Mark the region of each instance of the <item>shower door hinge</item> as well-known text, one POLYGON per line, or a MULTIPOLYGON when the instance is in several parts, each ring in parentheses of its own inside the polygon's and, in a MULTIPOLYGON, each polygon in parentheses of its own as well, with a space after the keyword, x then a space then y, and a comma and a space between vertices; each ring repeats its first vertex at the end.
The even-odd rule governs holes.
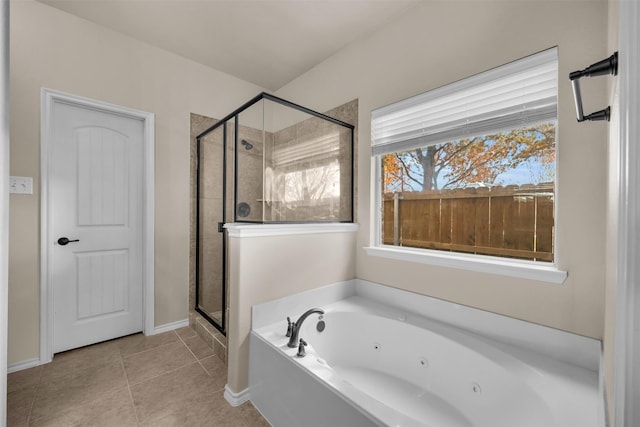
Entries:
POLYGON ((218 222, 218 232, 223 232, 224 230, 224 222, 218 222))

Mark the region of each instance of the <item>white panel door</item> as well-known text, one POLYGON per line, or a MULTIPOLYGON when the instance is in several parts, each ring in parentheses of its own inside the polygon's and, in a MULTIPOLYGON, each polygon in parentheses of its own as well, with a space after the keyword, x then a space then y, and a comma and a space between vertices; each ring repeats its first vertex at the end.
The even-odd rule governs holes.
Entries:
POLYGON ((54 353, 106 340, 141 331, 143 326, 143 267, 142 250, 143 156, 144 124, 142 120, 62 102, 54 102, 52 122, 50 189, 50 211, 53 240, 51 244, 51 288, 53 315, 52 344, 54 353))

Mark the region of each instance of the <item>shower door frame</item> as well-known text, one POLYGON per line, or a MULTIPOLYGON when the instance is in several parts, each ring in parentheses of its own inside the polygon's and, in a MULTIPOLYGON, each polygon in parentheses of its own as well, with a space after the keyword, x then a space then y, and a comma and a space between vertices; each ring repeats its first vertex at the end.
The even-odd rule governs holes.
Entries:
POLYGON ((227 116, 222 121, 227 121, 234 117, 235 122, 234 139, 234 208, 233 212, 234 222, 240 223, 257 224, 265 224, 264 218, 260 221, 253 220, 239 219, 237 212, 238 189, 237 185, 238 181, 237 177, 238 165, 238 118, 239 114, 259 101, 265 99, 290 108, 324 120, 329 122, 349 129, 351 134, 350 143, 350 156, 351 160, 350 177, 350 185, 351 201, 349 214, 350 218, 348 220, 330 221, 312 221, 304 220, 300 221, 290 220, 281 221, 273 220, 268 221, 269 224, 289 224, 312 223, 353 223, 355 220, 355 157, 355 136, 354 134, 355 126, 351 124, 284 99, 264 92, 262 92, 227 116))
POLYGON ((222 334, 226 337, 226 294, 227 288, 226 284, 227 278, 226 270, 227 260, 227 241, 226 234, 222 228, 226 222, 227 198, 227 123, 230 118, 225 118, 225 120, 221 120, 196 136, 196 223, 195 230, 196 236, 195 259, 195 297, 194 310, 202 316, 222 334), (222 165, 222 221, 218 223, 218 232, 222 234, 221 262, 222 302, 221 319, 219 323, 206 312, 199 307, 200 301, 200 248, 201 244, 200 233, 201 224, 200 211, 200 186, 201 170, 200 166, 201 142, 202 138, 222 125, 223 154, 222 165))
POLYGON ((233 171, 233 222, 263 224, 265 220, 259 221, 251 221, 239 219, 237 214, 238 150, 239 116, 242 112, 263 99, 297 110, 349 129, 351 134, 350 145, 351 166, 350 171, 351 200, 348 220, 330 221, 269 221, 270 224, 287 223, 291 224, 316 222, 325 223, 353 223, 355 219, 355 145, 354 125, 345 122, 267 93, 262 92, 196 136, 197 161, 196 166, 196 223, 195 280, 195 310, 226 337, 227 283, 227 235, 223 228, 227 221, 227 180, 228 136, 227 125, 230 120, 234 121, 233 141, 234 156, 233 171), (222 232, 222 314, 220 324, 208 314, 199 308, 200 270, 200 145, 201 139, 216 129, 223 125, 223 157, 222 166, 223 172, 222 222, 218 224, 218 232, 222 232))

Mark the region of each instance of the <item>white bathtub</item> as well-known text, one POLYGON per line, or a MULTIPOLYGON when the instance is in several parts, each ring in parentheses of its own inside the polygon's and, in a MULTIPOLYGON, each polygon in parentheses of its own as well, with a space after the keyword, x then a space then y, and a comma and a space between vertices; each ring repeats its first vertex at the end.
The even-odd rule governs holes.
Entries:
POLYGON ((452 427, 595 427, 599 425, 598 376, 594 371, 472 333, 357 295, 323 306, 325 330, 317 331, 318 315, 309 315, 299 334, 308 344, 305 358, 296 357, 297 350, 286 347, 286 322, 278 322, 252 330, 251 341, 251 401, 274 426, 340 426, 349 427, 363 425, 452 427))

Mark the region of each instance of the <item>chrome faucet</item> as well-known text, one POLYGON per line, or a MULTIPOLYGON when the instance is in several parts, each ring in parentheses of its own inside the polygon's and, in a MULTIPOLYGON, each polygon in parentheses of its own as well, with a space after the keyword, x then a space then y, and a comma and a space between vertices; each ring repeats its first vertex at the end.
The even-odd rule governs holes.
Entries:
POLYGON ((287 346, 291 348, 296 348, 298 345, 298 339, 299 331, 305 319, 310 315, 315 313, 321 316, 325 314, 324 310, 317 308, 313 308, 303 313, 300 317, 292 326, 291 331, 291 335, 287 346))

